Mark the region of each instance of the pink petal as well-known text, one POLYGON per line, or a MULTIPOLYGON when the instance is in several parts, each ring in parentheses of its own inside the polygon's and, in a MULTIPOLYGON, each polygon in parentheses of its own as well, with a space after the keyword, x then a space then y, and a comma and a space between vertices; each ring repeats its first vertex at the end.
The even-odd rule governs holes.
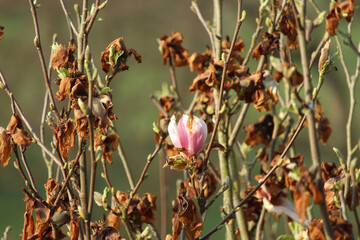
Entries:
POLYGON ((181 146, 187 149, 189 149, 189 136, 188 132, 186 128, 186 124, 188 120, 189 116, 187 115, 183 115, 180 119, 178 124, 177 129, 179 137, 181 144, 181 146))
POLYGON ((179 135, 176 123, 176 119, 174 115, 171 118, 171 120, 168 126, 168 131, 170 138, 172 142, 175 147, 180 148, 182 147, 181 142, 179 138, 179 135))
MULTIPOLYGON (((205 122, 201 119, 195 116, 193 116, 192 122, 187 125, 189 127, 187 128, 189 139, 189 149, 188 147, 189 154, 193 155, 197 155, 202 149, 207 136, 207 126, 205 122)), ((190 120, 191 119, 187 120, 190 121, 190 120)))

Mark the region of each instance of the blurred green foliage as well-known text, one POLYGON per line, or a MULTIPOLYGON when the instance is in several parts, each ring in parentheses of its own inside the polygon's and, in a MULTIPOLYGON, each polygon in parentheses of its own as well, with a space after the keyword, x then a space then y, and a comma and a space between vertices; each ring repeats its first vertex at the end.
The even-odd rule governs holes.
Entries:
MULTIPOLYGON (((143 56, 143 63, 138 64, 131 58, 129 71, 118 74, 112 83, 114 110, 119 119, 115 121, 133 175, 136 181, 145 163, 147 155, 152 152, 155 144, 152 129, 152 122, 157 121, 158 113, 148 96, 161 89, 162 82, 171 82, 168 66, 163 66, 156 39, 164 34, 170 35, 172 31, 180 31, 185 38, 184 47, 188 48, 191 55, 194 51, 203 52, 209 42, 207 33, 190 9, 190 1, 141 0, 133 1, 118 0, 109 2, 99 15, 102 21, 96 22, 89 36, 90 48, 98 68, 101 51, 115 38, 124 37, 126 46, 137 50, 143 56)), ((33 41, 35 35, 32 19, 27 1, 2 0, 0 4, 0 25, 4 25, 4 36, 0 43, 0 69, 4 74, 15 97, 35 129, 38 133, 45 90, 39 59, 33 41)), ((337 161, 331 147, 335 146, 345 153, 345 126, 348 110, 348 96, 344 74, 338 59, 335 59, 339 71, 328 76, 319 97, 333 128, 333 132, 326 147, 321 147, 322 160, 332 162, 337 161)), ((21 189, 25 186, 19 174, 13 166, 13 158, 8 167, 0 170, 0 236, 7 225, 11 225, 14 229, 10 232, 9 239, 17 239, 22 230, 25 206, 21 189)), ((47 61, 49 57, 52 35, 57 32, 57 42, 66 45, 69 39, 68 26, 59 2, 39 0, 38 15, 42 45, 47 61)), ((42 186, 46 182, 47 172, 38 147, 33 143, 26 152, 38 188, 44 193, 42 186)), ((247 12, 247 18, 241 28, 239 35, 245 42, 247 48, 250 44, 250 38, 256 27, 255 22, 258 12, 258 1, 244 1, 244 8, 247 12)), ((157 159, 150 167, 148 178, 139 189, 139 193, 150 192, 159 196, 159 171, 161 167, 157 159)), ((125 174, 118 156, 114 153, 114 161, 109 173, 115 188, 124 191, 129 189, 125 174)), ((187 105, 191 100, 191 95, 187 90, 195 76, 186 66, 176 70, 181 94, 187 105)), ((236 15, 236 1, 224 1, 224 35, 232 36, 236 15)), ((182 174, 166 169, 166 181, 168 193, 168 232, 172 231, 170 223, 171 211, 170 200, 176 197, 175 185, 176 179, 182 178, 182 174)), ((0 126, 6 127, 11 115, 10 100, 4 92, 0 90, 0 126)), ((208 220, 204 231, 208 230, 220 220, 219 201, 206 216, 208 220)), ((309 158, 306 130, 296 142, 296 151, 305 154, 305 160, 309 158)), ((204 0, 199 0, 198 4, 205 18, 212 20, 212 2, 204 0)), ((309 52, 314 51, 325 29, 324 22, 319 28, 314 30, 313 40, 309 45, 309 52)), ((349 69, 352 75, 356 62, 355 56, 349 48, 344 47, 344 53, 349 69)), ((354 141, 358 140, 360 114, 357 106, 353 126, 354 141)), ((244 123, 246 125, 258 119, 261 114, 252 110, 244 123)), ((106 183, 99 175, 97 179, 96 190, 101 192, 106 183)), ((72 6, 76 1, 66 0, 68 8, 74 18, 72 6)), ((356 44, 360 38, 359 31, 353 31, 353 40, 356 44)), ((95 218, 100 218, 102 210, 95 206, 95 218)), ((317 80, 316 63, 312 73, 315 84, 317 80)), ((319 7, 324 10, 328 9, 327 1, 323 1, 319 7)), ((256 62, 251 59, 250 72, 255 70, 256 62)), ((355 13, 354 22, 359 21, 359 12, 355 13)), ((241 142, 244 137, 244 131, 238 135, 241 142)), ((342 23, 339 28, 346 29, 346 25, 342 23)), ((336 52, 335 43, 330 52, 336 52)), ((52 83, 53 92, 58 88, 52 83)), ((160 217, 158 208, 156 217, 160 217)), ((51 136, 49 130, 46 136, 51 136)))

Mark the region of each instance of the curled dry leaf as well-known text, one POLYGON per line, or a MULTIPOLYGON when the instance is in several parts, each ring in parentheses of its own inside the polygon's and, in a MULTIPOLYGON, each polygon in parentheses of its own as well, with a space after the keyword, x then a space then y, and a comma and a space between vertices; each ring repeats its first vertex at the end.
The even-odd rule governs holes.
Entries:
POLYGON ((92 236, 91 240, 124 240, 126 239, 122 238, 117 229, 113 227, 108 226, 106 227, 105 227, 97 229, 96 233, 92 236))
POLYGON ((190 177, 188 178, 184 181, 184 185, 187 190, 190 197, 195 198, 197 197, 196 190, 198 194, 199 193, 203 190, 203 193, 206 199, 208 199, 216 192, 216 188, 218 183, 215 176, 214 176, 213 172, 205 172, 205 174, 202 170, 202 166, 203 162, 202 160, 197 160, 195 164, 193 166, 196 168, 192 171, 194 171, 193 182, 190 177), (201 189, 200 186, 200 181, 204 176, 203 189, 201 189), (194 181, 195 186, 193 184, 194 181))
MULTIPOLYGON (((239 53, 245 51, 245 45, 243 41, 244 40, 238 39, 237 40, 234 45, 233 51, 231 55, 231 58, 235 58, 238 63, 241 64, 242 64, 243 60, 239 53)), ((230 50, 231 44, 229 37, 227 36, 222 42, 222 52, 229 54, 230 50)))
POLYGON ((68 153, 71 148, 74 147, 75 139, 75 126, 72 120, 70 119, 65 122, 61 123, 54 131, 54 135, 56 140, 59 145, 60 151, 62 156, 66 161, 68 157, 68 153))
POLYGON ((132 55, 134 55, 135 59, 138 63, 142 63, 142 58, 140 54, 138 54, 135 50, 131 48, 127 49, 125 45, 124 39, 125 38, 121 37, 116 39, 108 45, 106 49, 102 52, 101 57, 102 70, 106 73, 110 72, 111 70, 115 72, 128 70, 129 67, 126 64, 127 59, 132 55))
POLYGON ((112 152, 117 150, 117 149, 119 142, 119 138, 117 134, 116 133, 112 133, 106 136, 100 135, 98 132, 95 137, 95 147, 96 147, 100 146, 103 152, 103 158, 107 160, 110 163, 108 164, 112 164, 112 152))
POLYGON ((272 35, 266 32, 262 34, 262 36, 264 39, 264 40, 260 42, 254 50, 251 56, 257 60, 260 58, 260 55, 264 55, 268 54, 271 50, 275 49, 279 49, 279 44, 280 34, 276 32, 275 31, 272 35))
POLYGON ((297 36, 296 17, 295 18, 292 8, 293 7, 289 4, 284 7, 284 8, 279 25, 280 30, 283 34, 287 36, 287 43, 290 49, 295 49, 298 47, 297 36))
POLYGON ((165 96, 165 95, 160 97, 160 103, 164 110, 169 113, 172 108, 174 107, 175 103, 175 98, 172 96, 165 96))
POLYGON ((12 150, 11 139, 11 135, 8 133, 9 132, 1 127, 0 128, 0 165, 1 163, 2 167, 6 167, 8 164, 10 160, 12 150))
POLYGON ((38 239, 43 238, 43 235, 48 228, 51 228, 50 223, 50 214, 51 212, 40 200, 32 198, 27 198, 26 201, 26 211, 24 217, 23 239, 38 239), (35 213, 36 219, 34 222, 33 215, 33 210, 35 213))
POLYGON ((354 0, 347 0, 343 1, 337 0, 331 3, 331 7, 329 12, 327 13, 326 18, 326 24, 325 28, 331 37, 332 36, 336 35, 336 31, 339 23, 340 18, 345 18, 347 22, 351 22, 354 10, 354 0))
POLYGON ((44 185, 47 195, 51 196, 55 196, 55 192, 54 192, 57 188, 58 190, 59 185, 54 178, 49 178, 47 181, 46 185, 45 183, 44 185))
POLYGON ((184 184, 182 183, 179 189, 179 194, 174 203, 173 210, 172 225, 173 223, 172 230, 172 239, 177 240, 180 234, 183 226, 184 228, 186 237, 190 240, 194 240, 198 238, 201 234, 203 229, 203 223, 201 215, 195 204, 188 195, 186 197, 186 190, 184 184))
POLYGON ((142 223, 147 223, 152 224, 155 222, 156 218, 153 212, 156 210, 156 195, 152 195, 148 193, 143 194, 140 198, 139 194, 135 194, 133 198, 130 198, 128 194, 120 191, 117 191, 116 195, 119 201, 122 206, 127 206, 129 202, 128 217, 129 221, 135 229, 141 230, 142 223))
POLYGON ((167 65, 166 64, 170 57, 172 62, 173 61, 174 66, 184 66, 188 64, 188 50, 182 47, 182 45, 181 45, 184 40, 183 36, 178 32, 172 32, 171 36, 164 35, 160 38, 160 42, 161 52, 163 60, 163 65, 167 65))
POLYGON ((59 45, 55 51, 52 56, 52 66, 54 70, 62 68, 69 69, 73 71, 75 71, 76 68, 77 70, 77 62, 75 56, 74 58, 74 53, 76 49, 76 45, 74 43, 70 42, 69 41, 69 45, 68 48, 67 48, 61 44, 59 45))
POLYGON ((78 240, 80 231, 80 219, 79 215, 77 215, 74 211, 70 211, 70 236, 71 240, 78 240))
MULTIPOLYGON (((109 226, 113 227, 119 230, 120 230, 120 220, 119 216, 114 213, 111 211, 110 211, 107 217, 107 221, 108 225, 109 226)), ((113 208, 114 212, 116 209, 117 208, 113 208)))
POLYGON ((108 127, 109 127, 112 121, 113 120, 117 118, 115 114, 112 111, 113 107, 112 98, 110 94, 101 94, 99 95, 93 99, 93 109, 92 109, 94 117, 94 128, 99 128, 99 132, 102 134, 107 134, 108 127))
POLYGON ((203 73, 213 60, 213 54, 211 49, 207 46, 205 52, 201 54, 195 52, 188 58, 188 62, 190 70, 190 71, 194 71, 197 70, 198 74, 199 74, 203 73))
POLYGON ((246 127, 247 135, 245 139, 246 144, 252 147, 262 144, 268 145, 270 142, 274 126, 273 119, 272 115, 268 114, 259 118, 259 119, 258 123, 252 124, 251 124, 246 127))
POLYGON ((28 134, 28 133, 24 131, 23 127, 22 122, 18 114, 13 114, 8 125, 7 131, 11 136, 13 141, 19 146, 23 147, 22 151, 24 152, 26 149, 26 147, 30 145, 32 141, 32 139, 28 134))

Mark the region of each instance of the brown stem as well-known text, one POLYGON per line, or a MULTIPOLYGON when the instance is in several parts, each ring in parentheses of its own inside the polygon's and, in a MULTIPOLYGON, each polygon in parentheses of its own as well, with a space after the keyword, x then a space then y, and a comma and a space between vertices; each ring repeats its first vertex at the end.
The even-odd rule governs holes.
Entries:
POLYGON ((138 181, 135 187, 131 192, 131 195, 134 196, 144 179, 145 177, 145 175, 152 161, 158 152, 159 152, 163 145, 162 143, 165 137, 161 136, 157 145, 153 153, 148 157, 147 162, 138 181))
POLYGON ((66 16, 67 20, 67 21, 72 30, 75 34, 77 36, 79 34, 75 25, 74 26, 74 22, 73 22, 69 13, 63 0, 60 0, 61 5, 66 16))
MULTIPOLYGON (((40 126, 40 138, 43 143, 45 140, 45 131, 44 126, 45 128, 45 123, 47 112, 49 100, 49 95, 47 89, 46 91, 44 101, 42 114, 40 126)), ((51 178, 52 176, 52 161, 47 159, 47 158, 46 154, 44 150, 42 150, 42 155, 48 170, 48 178, 51 178)), ((50 80, 51 78, 51 71, 52 73, 51 62, 52 56, 54 51, 52 49, 49 58, 48 71, 47 73, 49 77, 50 80)), ((57 38, 57 34, 55 34, 53 35, 52 44, 54 44, 55 43, 57 38)))
POLYGON ((176 78, 175 69, 171 56, 169 54, 169 69, 172 81, 172 84, 176 98, 179 104, 180 109, 183 113, 184 112, 183 109, 182 101, 180 96, 178 87, 176 78))
POLYGON ((157 108, 164 116, 168 118, 169 117, 168 113, 164 110, 159 102, 154 95, 151 95, 150 98, 151 100, 157 108))
POLYGON ((47 208, 52 209, 52 207, 43 199, 42 198, 38 193, 32 186, 28 184, 29 182, 21 166, 19 157, 17 147, 17 145, 14 145, 13 148, 13 150, 15 157, 17 165, 17 168, 24 181, 26 186, 30 189, 31 193, 44 204, 47 208))
POLYGON ((87 26, 86 30, 86 34, 90 34, 89 33, 99 11, 100 10, 99 7, 100 0, 96 0, 95 2, 95 6, 94 11, 90 18, 90 20, 87 26))
POLYGON ((41 65, 46 87, 48 92, 51 104, 53 105, 52 108, 56 117, 57 117, 57 120, 60 120, 60 118, 55 102, 50 83, 49 77, 47 73, 47 69, 41 45, 40 35, 36 9, 34 5, 32 0, 29 0, 30 7, 33 19, 33 23, 35 28, 35 32, 36 36, 34 42, 35 46, 37 49, 40 60, 41 65))
POLYGON ((33 176, 29 168, 26 157, 23 151, 25 149, 22 147, 20 147, 21 151, 22 161, 24 165, 28 176, 32 187, 37 193, 37 190, 34 180, 33 176))
POLYGON ((85 142, 83 141, 81 141, 79 145, 79 149, 75 159, 73 163, 72 167, 67 175, 67 176, 60 190, 57 195, 56 199, 53 205, 54 205, 56 209, 57 205, 57 204, 61 197, 66 187, 69 188, 70 186, 68 183, 72 174, 74 173, 76 167, 77 167, 80 157, 83 153, 83 149, 85 145, 85 142))
POLYGON ((196 15, 199 19, 209 36, 210 41, 213 53, 215 54, 215 49, 214 36, 211 29, 210 29, 208 25, 204 19, 196 2, 194 1, 192 1, 191 4, 191 9, 196 15))

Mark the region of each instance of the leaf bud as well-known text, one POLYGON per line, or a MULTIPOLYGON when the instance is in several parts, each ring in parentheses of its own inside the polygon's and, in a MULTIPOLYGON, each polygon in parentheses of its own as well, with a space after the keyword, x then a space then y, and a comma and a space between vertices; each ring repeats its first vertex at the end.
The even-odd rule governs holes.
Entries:
POLYGON ((41 47, 40 46, 40 44, 37 37, 35 37, 34 40, 34 46, 37 48, 41 47))
POLYGON ((55 212, 51 219, 51 222, 57 225, 62 225, 69 221, 70 219, 69 212, 61 209, 61 210, 55 212))
POLYGON ((94 200, 96 204, 100 207, 104 206, 103 205, 102 196, 104 196, 100 193, 95 191, 94 194, 94 200))
POLYGON ((345 163, 343 154, 340 152, 340 150, 335 147, 333 147, 333 150, 337 156, 338 159, 341 165, 344 167, 346 166, 345 163))
POLYGON ((154 121, 153 124, 153 131, 158 134, 160 134, 161 130, 154 121))
POLYGON ((103 9, 106 5, 107 4, 107 0, 105 0, 103 3, 98 6, 99 11, 100 10, 103 9))
POLYGON ((1 89, 5 89, 5 85, 1 82, 0 83, 0 87, 1 89))
POLYGON ((78 4, 74 4, 74 10, 78 15, 80 13, 79 6, 78 4))
POLYGON ((357 160, 359 159, 355 158, 353 159, 352 160, 350 164, 350 171, 353 172, 354 172, 357 164, 357 160))
POLYGON ((224 62, 226 62, 226 55, 224 51, 221 55, 221 60, 224 62))
POLYGON ((78 104, 80 108, 80 109, 84 114, 89 115, 89 111, 85 103, 83 102, 81 98, 78 98, 78 104))
POLYGON ((78 206, 78 210, 79 214, 82 219, 87 220, 87 215, 85 210, 80 206, 78 206))
POLYGON ((245 20, 246 16, 246 11, 244 10, 243 9, 240 21, 243 22, 245 20))

